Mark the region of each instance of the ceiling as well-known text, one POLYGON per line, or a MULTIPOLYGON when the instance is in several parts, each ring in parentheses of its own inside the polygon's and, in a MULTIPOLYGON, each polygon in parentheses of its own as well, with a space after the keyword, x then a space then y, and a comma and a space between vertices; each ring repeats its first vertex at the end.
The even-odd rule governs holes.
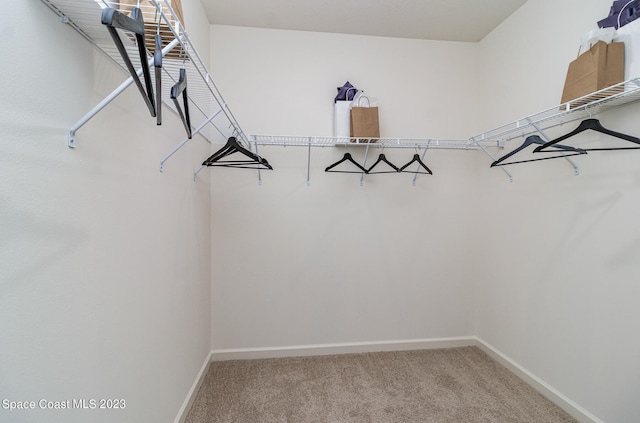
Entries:
POLYGON ((478 42, 527 1, 525 0, 201 0, 210 22, 214 24, 265 28, 394 37, 437 40, 478 42))

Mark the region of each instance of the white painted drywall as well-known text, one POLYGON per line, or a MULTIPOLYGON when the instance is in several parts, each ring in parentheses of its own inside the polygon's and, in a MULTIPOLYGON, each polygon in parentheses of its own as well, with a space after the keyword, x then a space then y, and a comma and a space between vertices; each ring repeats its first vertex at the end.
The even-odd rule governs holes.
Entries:
MULTIPOLYGON (((68 128, 127 77, 39 1, 4 2, 0 38, 3 52, 0 67, 4 85, 0 109, 1 144, 0 196, 0 401, 64 401, 76 399, 125 399, 126 409, 118 411, 94 410, 59 410, 9 411, 0 407, 0 420, 8 422, 172 422, 210 350, 209 179, 192 180, 192 171, 209 152, 209 144, 196 139, 172 158, 161 175, 158 170, 159 160, 183 138, 184 130, 175 115, 165 112, 163 127, 156 126, 134 87, 128 90, 78 132, 77 149, 68 149, 66 138, 68 128)), ((197 1, 184 1, 185 19, 191 24, 195 41, 208 56, 208 24, 197 1)))
POLYGON ((470 130, 481 131, 477 117, 477 81, 474 75, 479 70, 477 45, 473 43, 446 42, 291 31, 270 30, 212 25, 212 58, 214 67, 211 71, 246 132, 293 135, 332 135, 333 121, 333 102, 337 86, 342 86, 347 80, 367 94, 378 99, 380 110, 380 129, 382 137, 402 137, 467 138, 470 130))
MULTIPOLYGON (((640 151, 591 152, 587 157, 575 157, 582 175, 575 177, 571 166, 562 160, 512 166, 514 184, 506 183, 501 172, 478 174, 483 194, 477 210, 484 217, 482 238, 490 241, 482 251, 485 270, 478 285, 477 335, 605 422, 622 423, 639 421, 640 363, 638 359, 640 323, 640 312, 636 302, 640 296, 640 231, 635 221, 636 211, 640 205, 640 151)), ((607 15, 611 2, 607 0, 572 1, 530 0, 481 43, 482 56, 491 64, 486 75, 487 121, 496 123, 509 121, 552 106, 559 102, 568 63, 576 57, 579 37, 596 26, 596 21, 607 15)), ((604 126, 639 136, 638 105, 630 105, 598 116, 604 126)), ((613 139, 591 135, 572 139, 576 146, 588 146, 591 139, 613 144, 613 139)), ((550 135, 560 135, 573 129, 578 123, 551 130, 550 135)), ((520 139, 512 142, 514 148, 521 143, 520 139)))
MULTIPOLYGON (((323 169, 343 156, 345 148, 312 149, 311 155, 311 186, 306 186, 307 148, 262 147, 260 151, 276 169, 272 172, 262 172, 263 185, 259 186, 255 171, 212 169, 212 274, 213 340, 215 348, 249 348, 351 342, 367 342, 472 335, 472 287, 475 282, 473 266, 467 265, 475 247, 474 222, 469 217, 476 201, 471 176, 481 158, 477 151, 428 151, 425 160, 437 177, 420 175, 414 188, 411 174, 368 176, 360 187, 360 175, 325 173, 323 169)), ((427 137, 463 137, 478 129, 474 115, 477 109, 476 84, 467 74, 477 65, 477 46, 473 44, 212 26, 212 73, 246 132, 254 133, 331 136, 335 90, 347 80, 379 99, 381 136, 427 137)), ((401 166, 411 159, 415 150, 388 150, 384 152, 391 161, 401 166)), ((363 148, 349 148, 355 158, 364 160, 363 148)))

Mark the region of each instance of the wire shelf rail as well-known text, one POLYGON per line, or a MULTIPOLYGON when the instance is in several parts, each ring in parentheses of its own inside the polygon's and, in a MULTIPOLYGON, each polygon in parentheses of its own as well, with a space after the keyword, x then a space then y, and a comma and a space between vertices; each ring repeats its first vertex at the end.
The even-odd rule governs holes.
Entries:
MULTIPOLYGON (((549 142, 549 138, 545 132, 549 129, 568 123, 593 117, 607 110, 640 101, 640 76, 622 82, 563 104, 523 118, 470 138, 469 143, 478 146, 493 161, 497 160, 485 147, 487 141, 497 141, 505 145, 508 141, 518 138, 523 138, 533 134, 538 134, 549 142)), ((568 157, 564 157, 573 168, 574 175, 579 175, 579 167, 568 157)), ((503 167, 499 167, 508 177, 510 182, 513 182, 513 175, 503 167)))
POLYGON ((604 111, 640 100, 640 76, 620 83, 596 92, 563 104, 523 118, 480 134, 470 138, 469 142, 474 144, 480 141, 496 140, 507 141, 517 138, 523 137, 561 125, 594 116, 604 111))
MULTIPOLYGON (((188 76, 188 95, 193 135, 199 133, 207 142, 226 141, 231 135, 249 147, 249 140, 230 110, 210 75, 202 59, 194 47, 188 34, 178 16, 167 0, 149 0, 140 5, 145 24, 145 40, 148 47, 152 49, 156 33, 162 36, 163 55, 162 84, 163 88, 162 97, 164 107, 178 114, 170 95, 170 88, 179 81, 180 69, 185 69, 188 76)), ((91 43, 112 62, 128 74, 126 66, 107 30, 101 22, 102 10, 109 7, 125 12, 131 9, 131 2, 100 0, 40 0, 59 16, 61 22, 70 26, 91 43)), ((69 147, 76 147, 76 132, 127 88, 132 84, 134 78, 130 77, 71 127, 68 137, 69 147)), ((136 70, 141 68, 137 48, 131 34, 117 29, 136 70)), ((175 149, 161 161, 160 171, 166 161, 187 142, 188 138, 177 145, 175 149)), ((149 63, 153 61, 152 53, 147 52, 149 63)))
MULTIPOLYGON (((362 146, 369 148, 408 148, 421 149, 482 150, 491 158, 488 147, 504 147, 508 141, 538 133, 545 137, 544 131, 556 126, 588 118, 610 109, 640 100, 640 77, 631 79, 583 97, 503 125, 464 140, 419 138, 379 138, 374 141, 363 138, 344 138, 320 136, 258 135, 247 136, 241 128, 211 77, 204 63, 194 47, 181 21, 168 0, 147 0, 140 6, 145 22, 145 42, 149 47, 154 44, 149 42, 157 33, 163 37, 163 51, 162 87, 170 87, 177 83, 181 69, 185 69, 188 76, 188 98, 190 107, 192 135, 198 134, 209 142, 226 142, 229 137, 235 137, 248 148, 271 145, 313 147, 362 146)), ((108 7, 121 10, 130 10, 132 0, 115 1, 105 0, 40 0, 59 16, 61 22, 70 26, 80 34, 123 71, 128 74, 128 70, 101 19, 102 10, 108 7)), ((68 147, 76 147, 76 132, 134 82, 131 76, 70 128, 68 139, 68 147)), ((136 45, 131 35, 117 29, 139 75, 142 71, 136 45)), ((166 109, 179 114, 171 98, 169 89, 163 89, 162 100, 166 109)), ((160 172, 167 161, 191 139, 187 136, 160 162, 160 172)), ((152 54, 147 52, 149 63, 153 62, 152 54)), ((511 180, 511 175, 502 167, 511 180)), ((574 164, 575 174, 579 173, 574 164)))
MULTIPOLYGON (((377 139, 320 136, 301 136, 279 135, 258 135, 254 134, 249 136, 251 143, 263 146, 271 145, 280 146, 321 147, 352 146, 358 146, 376 148, 387 148, 442 149, 465 150, 475 150, 480 148, 477 145, 470 143, 465 139, 456 140, 452 139, 403 138, 375 138, 377 139)), ((489 140, 481 143, 486 147, 500 147, 501 143, 498 141, 489 140)))

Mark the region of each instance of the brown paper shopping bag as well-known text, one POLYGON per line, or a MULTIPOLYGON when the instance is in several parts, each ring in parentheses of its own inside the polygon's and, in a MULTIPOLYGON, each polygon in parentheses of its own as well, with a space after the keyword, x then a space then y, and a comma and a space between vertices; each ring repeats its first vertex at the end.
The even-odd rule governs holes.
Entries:
POLYGON ((353 107, 352 107, 350 115, 350 133, 352 138, 362 138, 369 139, 371 142, 375 142, 380 136, 379 126, 378 107, 371 107, 369 103, 366 107, 361 106, 361 100, 366 98, 368 104, 369 99, 365 96, 361 96, 358 100, 358 105, 353 107))
POLYGON ((580 98, 579 102, 571 102, 571 108, 583 105, 587 103, 622 91, 623 87, 609 91, 600 96, 587 96, 590 94, 624 81, 624 43, 615 42, 608 44, 603 41, 599 41, 570 64, 567 73, 561 101, 562 104, 580 98))

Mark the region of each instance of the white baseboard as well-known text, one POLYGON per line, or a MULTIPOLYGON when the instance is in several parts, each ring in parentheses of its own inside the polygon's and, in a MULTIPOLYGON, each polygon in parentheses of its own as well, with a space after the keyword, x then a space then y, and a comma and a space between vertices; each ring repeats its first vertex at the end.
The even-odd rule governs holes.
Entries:
POLYGON ((543 395, 561 408, 581 423, 605 423, 545 382, 504 354, 492 346, 481 339, 477 338, 477 346, 491 357, 543 395))
POLYGON ((179 411, 174 423, 184 423, 186 419, 188 413, 192 405, 201 386, 208 371, 210 365, 212 361, 212 352, 210 352, 207 357, 200 370, 195 380, 184 401, 182 406, 179 411))
POLYGON ((213 361, 239 360, 273 358, 328 355, 374 352, 448 348, 474 346, 478 343, 476 337, 457 337, 455 338, 443 338, 408 340, 349 343, 308 345, 296 346, 260 348, 230 349, 221 349, 213 350, 211 354, 213 361))

